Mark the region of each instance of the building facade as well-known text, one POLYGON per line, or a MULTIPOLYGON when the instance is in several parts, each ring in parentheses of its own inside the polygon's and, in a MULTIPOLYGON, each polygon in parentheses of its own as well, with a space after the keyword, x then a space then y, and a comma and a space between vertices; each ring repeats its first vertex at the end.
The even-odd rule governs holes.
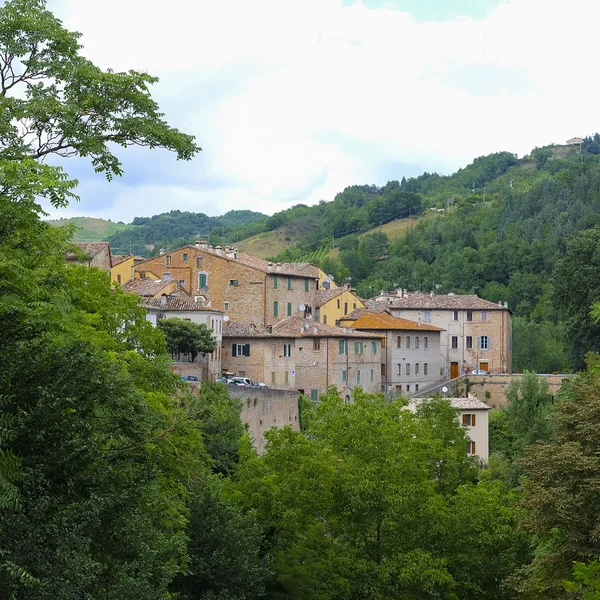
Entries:
POLYGON ((386 311, 378 313, 368 311, 350 324, 355 329, 379 335, 381 343, 381 390, 389 395, 405 394, 409 395, 424 391, 444 377, 444 364, 440 344, 442 328, 395 317, 386 311))
POLYGON ((67 253, 67 260, 72 262, 90 267, 96 267, 110 274, 112 268, 110 245, 108 242, 73 242, 72 245, 76 247, 84 256, 79 258, 74 252, 67 253))
POLYGON ((364 303, 352 290, 347 287, 338 287, 327 289, 321 289, 316 292, 314 301, 315 305, 314 315, 315 319, 324 324, 335 325, 339 325, 341 320, 347 315, 353 311, 359 309, 364 308, 364 303))
POLYGON ((414 293, 399 290, 391 294, 382 294, 367 302, 367 306, 370 310, 379 311, 387 310, 394 316, 445 329, 441 336, 440 349, 444 360, 445 376, 451 379, 474 371, 496 373, 512 373, 512 316, 507 304, 489 302, 474 295, 441 295, 414 293))
POLYGON ((315 303, 315 292, 320 289, 321 281, 326 276, 320 269, 308 263, 274 263, 243 254, 232 248, 213 247, 204 242, 199 242, 138 263, 134 269, 139 275, 150 274, 161 279, 177 281, 180 287, 196 301, 224 312, 231 321, 246 322, 269 326, 296 314, 302 305, 307 314, 312 314, 315 303))
POLYGON ((123 285, 133 279, 134 267, 134 255, 128 255, 124 256, 116 255, 111 255, 111 282, 123 285))
POLYGON ((197 303, 173 296, 163 295, 159 298, 143 298, 140 305, 147 310, 146 319, 156 327, 160 319, 178 318, 198 324, 205 324, 212 332, 216 339, 217 345, 215 351, 204 356, 199 353, 192 362, 191 356, 186 355, 174 356, 175 364, 174 370, 184 376, 192 375, 197 377, 201 380, 213 381, 221 375, 221 365, 223 322, 223 312, 204 307, 197 303))
POLYGON ((353 388, 358 387, 369 393, 379 393, 381 388, 380 363, 381 349, 379 336, 346 328, 332 327, 298 315, 287 319, 272 327, 257 326, 252 323, 227 323, 223 336, 222 370, 260 382, 272 388, 299 391, 315 400, 331 386, 335 386, 348 401, 353 388))

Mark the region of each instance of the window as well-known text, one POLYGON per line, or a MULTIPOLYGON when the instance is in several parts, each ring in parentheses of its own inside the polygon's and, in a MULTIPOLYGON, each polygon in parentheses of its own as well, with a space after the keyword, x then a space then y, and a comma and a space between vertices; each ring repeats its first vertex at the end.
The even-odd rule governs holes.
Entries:
POLYGON ((339 298, 337 300, 337 308, 340 309, 341 307, 341 302, 339 298))
POLYGON ((418 349, 419 347, 419 336, 416 336, 415 339, 415 349, 418 349))
POLYGON ((319 351, 320 349, 320 339, 318 338, 313 338, 313 351, 319 351))
POLYGON ((340 340, 339 343, 339 354, 343 355, 347 355, 348 353, 348 341, 346 340, 340 340))
POLYGON ((224 302, 224 311, 229 311, 229 302, 224 302))
POLYGON ((167 272, 163 273, 163 278, 166 280, 170 280, 171 278, 171 274, 170 272, 167 272))
POLYGON ((348 376, 347 370, 343 370, 342 373, 342 381, 347 381, 347 374, 348 376))
POLYGON ((408 376, 410 375, 410 371, 411 371, 410 367, 410 363, 407 363, 405 369, 407 377, 408 376))
POLYGON ((215 322, 214 319, 211 319, 211 328, 214 332, 215 327, 214 326, 215 322))
POLYGON ((459 319, 459 311, 453 311, 453 319, 454 321, 458 321, 459 319))
POLYGON ((425 335, 423 340, 424 346, 424 348, 427 349, 428 347, 428 337, 426 336, 425 335))
POLYGON ((355 354, 359 355, 363 354, 363 342, 355 342, 355 354))
POLYGON ((381 363, 381 376, 385 377, 386 375, 386 365, 385 363, 381 363))
POLYGON ((382 348, 386 348, 386 338, 381 338, 381 346, 382 348))
POLYGON ((490 336, 478 336, 478 349, 485 350, 486 350, 490 349, 491 345, 491 341, 490 336))
POLYGON ((318 401, 318 389, 311 389, 311 400, 315 402, 318 401))
POLYGON ((353 310, 355 310, 357 306, 357 305, 354 301, 353 306, 353 310))
POLYGON ((402 392, 402 386, 403 385, 400 384, 396 385, 396 391, 402 392))
POLYGON ((276 289, 278 288, 278 276, 276 275, 274 275, 273 280, 273 288, 276 289))
POLYGON ((310 285, 310 281, 309 279, 305 279, 304 284, 305 282, 305 291, 309 291, 310 285))
POLYGON ((399 376, 402 375, 402 367, 401 363, 398 363, 397 366, 397 373, 399 376))
POLYGON ((289 383, 289 372, 287 371, 285 371, 284 376, 284 383, 289 383))
POLYGON ((346 302, 344 302, 344 315, 348 314, 348 303, 346 302))
POLYGON ((370 371, 370 381, 374 381, 374 371, 372 368, 370 371))
POLYGON ((468 426, 475 426, 476 424, 476 415, 467 413, 462 415, 462 424, 468 426))
POLYGON ((236 279, 231 279, 233 280, 229 280, 229 285, 234 286, 238 286, 238 280, 236 279))
POLYGON ((327 317, 325 314, 323 317, 323 324, 327 324, 327 317))
POLYGON ((410 384, 407 384, 406 387, 406 391, 409 392, 410 392, 410 384))
POLYGON ((472 349, 473 344, 472 343, 472 336, 466 336, 465 345, 466 349, 472 349))
POLYGON ((287 279, 287 288, 288 290, 292 290, 292 279, 293 278, 289 277, 287 279))
POLYGON ((361 383, 360 382, 361 373, 360 370, 357 370, 356 375, 356 379, 357 383, 361 383))
POLYGON ((276 382, 276 372, 272 371, 271 374, 271 384, 275 384, 276 382))
POLYGON ((470 441, 468 442, 467 443, 467 453, 470 454, 476 454, 476 446, 474 441, 470 441))
POLYGON ((373 341, 371 344, 372 348, 372 353, 375 354, 377 353, 377 342, 373 341))
POLYGON ((411 345, 411 340, 410 336, 407 336, 406 339, 406 348, 409 349, 411 345))
POLYGON ((397 348, 401 348, 402 347, 401 340, 402 339, 401 336, 397 336, 397 348))
POLYGON ((481 314, 481 320, 483 321, 487 321, 488 313, 488 311, 482 311, 481 314))
POLYGON ((196 259, 196 266, 198 267, 202 267, 202 265, 203 257, 199 256, 197 256, 196 259))
POLYGON ((289 302, 287 304, 287 315, 288 317, 292 315, 292 304, 293 303, 289 302))
POLYGON ((172 263, 172 259, 171 255, 166 255, 166 265, 171 265, 172 263))
POLYGON ((207 288, 207 274, 203 272, 198 274, 198 285, 199 289, 203 289, 207 288))
POLYGON ((415 363, 415 375, 419 375, 420 373, 420 367, 419 363, 415 363))
POLYGON ((472 321, 473 315, 472 311, 467 311, 467 315, 466 318, 468 322, 472 321))
POLYGON ((291 357, 291 344, 285 344, 283 345, 284 351, 284 357, 291 357))
POLYGON ((241 356, 245 356, 250 357, 250 344, 232 344, 232 357, 241 356))
POLYGON ((178 283, 179 287, 184 288, 185 288, 185 280, 179 280, 178 283))
POLYGON ((183 255, 183 261, 186 262, 188 261, 188 255, 189 254, 185 253, 183 255))
POLYGON ((426 375, 428 374, 428 363, 424 363, 423 366, 423 374, 426 375))
POLYGON ((431 320, 431 312, 429 311, 425 311, 423 320, 426 322, 430 322, 431 320))
POLYGON ((273 313, 275 317, 278 317, 278 301, 274 301, 273 306, 273 313))
POLYGON ((121 275, 119 274, 117 274, 117 281, 120 285, 121 283, 121 275))
POLYGON ((418 392, 419 390, 419 384, 415 384, 415 391, 418 392))
POLYGON ((458 336, 452 336, 451 339, 451 348, 454 349, 458 349, 458 336))

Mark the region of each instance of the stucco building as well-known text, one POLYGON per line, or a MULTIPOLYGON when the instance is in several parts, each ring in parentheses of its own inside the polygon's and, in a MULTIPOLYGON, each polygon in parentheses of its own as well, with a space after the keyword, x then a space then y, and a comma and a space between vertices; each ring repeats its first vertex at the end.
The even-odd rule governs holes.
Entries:
POLYGON ((369 310, 380 311, 387 310, 394 316, 441 328, 445 330, 441 335, 440 350, 443 356, 447 378, 454 378, 475 369, 495 373, 512 373, 512 314, 506 303, 495 303, 484 300, 474 295, 443 295, 427 294, 398 290, 393 293, 383 293, 365 303, 369 310))
POLYGON ((108 242, 73 242, 72 245, 79 251, 80 257, 74 252, 67 253, 67 260, 72 262, 90 267, 96 267, 110 274, 112 268, 110 245, 108 242))
POLYGON ((111 282, 123 285, 133 279, 134 267, 134 255, 111 255, 111 282))
POLYGON ((346 286, 317 290, 314 300, 315 307, 314 312, 315 319, 324 324, 335 325, 339 325, 341 319, 353 311, 364 307, 362 300, 350 289, 346 286))
POLYGON ((370 312, 366 311, 356 320, 342 319, 342 324, 350 326, 355 329, 379 335, 381 343, 381 389, 388 394, 411 394, 426 390, 428 386, 437 383, 444 375, 444 364, 440 344, 442 328, 392 316, 389 312, 370 312))
MULTIPOLYGON (((459 422, 467 428, 467 434, 469 437, 466 450, 468 455, 475 455, 482 461, 487 463, 489 456, 489 424, 488 413, 491 408, 486 404, 477 399, 474 395, 469 394, 467 398, 446 398, 452 407, 458 409, 458 416, 459 422)), ((415 411, 420 404, 429 400, 425 398, 413 398, 409 401, 408 408, 415 411)))
POLYGON ((208 245, 205 241, 177 249, 139 263, 135 267, 136 274, 177 281, 182 289, 194 299, 204 305, 223 311, 231 321, 249 322, 258 325, 271 325, 296 314, 302 304, 307 314, 312 314, 315 306, 315 293, 327 279, 326 274, 317 267, 308 263, 274 263, 240 253, 234 248, 208 245))
POLYGON ((172 356, 176 362, 175 370, 182 375, 195 375, 201 380, 208 380, 213 381, 221 375, 222 336, 223 330, 223 312, 205 307, 199 304, 179 297, 163 295, 158 298, 147 297, 142 299, 141 306, 147 310, 146 318, 156 327, 159 319, 178 318, 198 324, 204 323, 211 330, 217 341, 217 346, 215 351, 205 356, 199 354, 192 362, 191 355, 172 356))
POLYGON ((350 397, 352 388, 359 387, 369 393, 379 393, 381 388, 380 364, 381 343, 378 335, 327 325, 297 314, 273 326, 265 327, 251 323, 230 322, 226 324, 223 335, 222 369, 264 383, 270 387, 280 389, 297 390, 316 400, 319 393, 325 393, 329 386, 336 386, 342 395, 350 397))

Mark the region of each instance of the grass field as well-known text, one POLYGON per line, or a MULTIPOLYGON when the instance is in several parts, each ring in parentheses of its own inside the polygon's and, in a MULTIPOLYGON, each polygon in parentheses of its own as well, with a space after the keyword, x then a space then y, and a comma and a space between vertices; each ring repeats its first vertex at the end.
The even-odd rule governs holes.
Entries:
POLYGON ((293 226, 285 226, 268 232, 264 232, 246 239, 239 242, 238 247, 239 251, 260 258, 275 256, 287 248, 295 247, 296 243, 296 232, 293 226))
POLYGON ((47 221, 52 226, 61 226, 69 224, 74 224, 77 228, 73 240, 77 242, 93 242, 106 241, 108 237, 116 232, 132 228, 133 226, 101 219, 97 218, 81 217, 72 217, 74 218, 47 221))

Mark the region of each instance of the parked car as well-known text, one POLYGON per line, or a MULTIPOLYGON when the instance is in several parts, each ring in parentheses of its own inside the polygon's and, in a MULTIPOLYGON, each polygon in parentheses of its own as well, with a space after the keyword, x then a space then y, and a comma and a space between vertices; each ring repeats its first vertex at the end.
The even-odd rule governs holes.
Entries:
POLYGON ((489 372, 485 370, 481 369, 473 369, 471 373, 473 375, 489 375, 489 372))
POLYGON ((223 376, 216 379, 216 382, 225 384, 229 384, 232 383, 232 379, 224 376, 223 376))
POLYGON ((268 387, 265 383, 261 382, 254 382, 253 386, 259 388, 268 388, 268 387))
POLYGON ((238 386, 251 387, 253 386, 253 382, 250 378, 244 377, 233 377, 231 383, 238 386))
POLYGON ((197 376, 192 375, 188 375, 187 377, 187 381, 197 381, 199 380, 197 376))

